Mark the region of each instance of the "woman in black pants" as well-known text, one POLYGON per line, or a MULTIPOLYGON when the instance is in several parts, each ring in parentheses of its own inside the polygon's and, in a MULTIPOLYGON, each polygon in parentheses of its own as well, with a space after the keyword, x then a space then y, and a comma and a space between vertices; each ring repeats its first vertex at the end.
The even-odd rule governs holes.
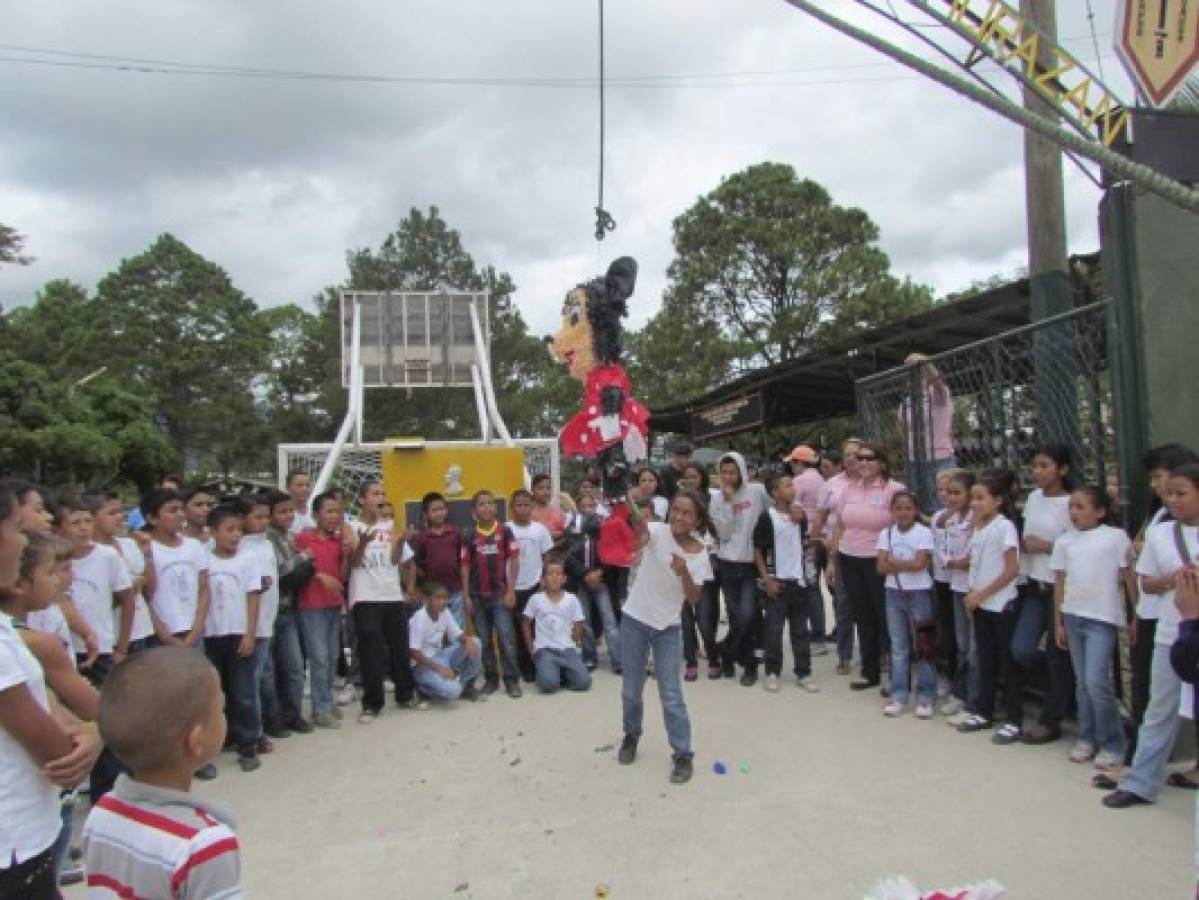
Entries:
POLYGON ((830 558, 827 573, 831 580, 839 575, 852 606, 861 655, 861 679, 850 684, 853 690, 862 690, 881 685, 880 661, 882 656, 890 657, 890 645, 883 608, 883 577, 877 570, 878 536, 893 523, 889 502, 904 486, 888 477, 888 458, 884 446, 873 442, 863 442, 858 454, 859 477, 849 482, 838 496, 836 506, 837 526, 830 542, 830 558))
MULTIPOLYGON (((710 533, 703 537, 709 546, 714 578, 702 585, 701 599, 696 605, 684 604, 682 616, 683 644, 685 664, 685 681, 695 681, 698 677, 698 649, 701 641, 708 661, 708 678, 714 680, 722 678, 719 655, 719 646, 716 640, 719 616, 719 562, 715 552, 715 535, 710 533)), ((700 464, 688 463, 678 480, 679 491, 690 489, 703 498, 711 498, 708 474, 700 464)))

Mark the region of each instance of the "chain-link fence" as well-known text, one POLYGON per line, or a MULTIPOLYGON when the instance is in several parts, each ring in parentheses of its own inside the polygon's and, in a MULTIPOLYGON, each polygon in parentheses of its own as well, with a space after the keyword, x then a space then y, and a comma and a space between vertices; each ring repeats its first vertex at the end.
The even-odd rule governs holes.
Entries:
POLYGON ((1106 352, 1107 302, 1098 302, 928 359, 926 364, 895 369, 856 381, 858 419, 863 437, 885 443, 890 452, 893 474, 916 490, 927 508, 935 501, 935 471, 954 464, 974 470, 993 467, 1012 469, 1026 479, 1034 449, 1043 442, 1061 442, 1072 450, 1077 475, 1107 488, 1109 473, 1115 473, 1115 443, 1111 427, 1112 404, 1106 352))

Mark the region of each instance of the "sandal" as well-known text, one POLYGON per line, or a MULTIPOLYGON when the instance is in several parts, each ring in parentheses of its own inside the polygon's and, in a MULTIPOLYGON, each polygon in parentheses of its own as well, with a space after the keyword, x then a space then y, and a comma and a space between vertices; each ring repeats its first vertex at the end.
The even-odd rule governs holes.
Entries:
POLYGON ((1191 790, 1199 790, 1199 782, 1194 781, 1187 777, 1185 773, 1181 772, 1176 772, 1169 775, 1166 779, 1166 784, 1173 787, 1191 790))
POLYGON ((1099 773, 1092 777, 1090 781, 1093 788, 1108 791, 1118 790, 1119 782, 1106 773, 1099 773))
POLYGON ((693 665, 688 665, 685 670, 684 680, 688 682, 695 682, 698 678, 698 667, 693 665))

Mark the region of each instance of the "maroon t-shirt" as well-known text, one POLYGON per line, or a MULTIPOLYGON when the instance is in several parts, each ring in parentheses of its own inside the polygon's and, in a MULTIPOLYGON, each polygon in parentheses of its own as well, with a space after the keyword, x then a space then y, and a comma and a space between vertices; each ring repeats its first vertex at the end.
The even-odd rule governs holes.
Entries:
POLYGON ((452 593, 461 592, 461 561, 463 545, 463 538, 459 528, 448 524, 440 534, 436 534, 427 529, 417 532, 409 542, 414 555, 414 560, 424 579, 428 581, 441 583, 452 593))

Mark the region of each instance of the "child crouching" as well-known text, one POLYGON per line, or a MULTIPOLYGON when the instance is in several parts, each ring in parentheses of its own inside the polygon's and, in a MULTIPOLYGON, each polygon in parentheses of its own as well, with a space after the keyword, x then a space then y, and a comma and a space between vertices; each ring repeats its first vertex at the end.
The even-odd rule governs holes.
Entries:
POLYGON ((103 740, 134 773, 119 776, 112 791, 96 804, 83 827, 82 846, 89 890, 119 896, 158 897, 241 897, 240 851, 231 816, 212 803, 189 794, 192 773, 211 762, 220 752, 226 733, 223 695, 217 673, 203 655, 178 646, 165 646, 136 654, 114 668, 102 689, 98 721, 103 740))
POLYGON ((480 639, 466 635, 453 615, 445 611, 450 601, 450 591, 444 584, 430 584, 427 589, 428 598, 424 607, 416 612, 408 623, 408 634, 413 677, 419 691, 430 700, 448 702, 460 698, 470 701, 486 700, 487 695, 479 692, 475 682, 482 669, 480 639))
POLYGON ((591 677, 576 645, 582 639, 584 618, 578 599, 564 590, 566 576, 564 563, 561 558, 548 557, 544 563, 543 591, 531 597, 522 617, 523 637, 533 657, 538 688, 545 693, 554 693, 565 683, 572 691, 587 691, 591 685, 591 677))

